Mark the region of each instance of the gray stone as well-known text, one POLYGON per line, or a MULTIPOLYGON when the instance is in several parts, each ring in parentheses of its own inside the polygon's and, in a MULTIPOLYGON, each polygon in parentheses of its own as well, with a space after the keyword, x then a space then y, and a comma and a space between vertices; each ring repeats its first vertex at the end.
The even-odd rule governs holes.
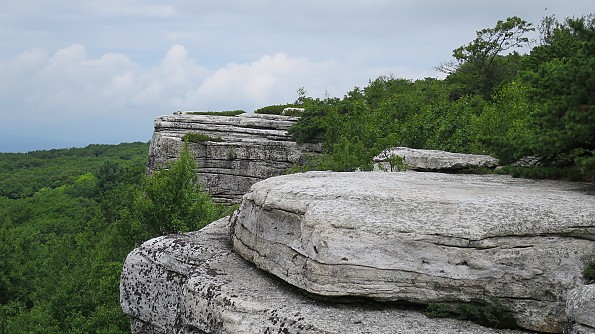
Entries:
POLYGON ((155 130, 150 144, 148 166, 149 173, 161 167, 166 167, 169 162, 178 158, 183 145, 182 138, 186 133, 197 133, 222 138, 222 142, 210 141, 189 144, 190 152, 196 160, 199 170, 199 179, 205 190, 218 202, 239 203, 252 184, 268 177, 280 175, 293 165, 301 163, 306 159, 308 154, 315 154, 320 151, 320 144, 298 144, 292 140, 286 130, 299 118, 273 115, 245 114, 237 116, 194 115, 186 113, 158 117, 155 122, 155 130))
POLYGON ((581 272, 586 258, 595 251, 595 189, 592 185, 566 182, 525 180, 496 175, 462 175, 406 172, 402 173, 345 173, 311 172, 271 178, 253 185, 233 220, 232 238, 236 251, 259 267, 310 293, 327 296, 361 296, 383 301, 407 301, 417 303, 468 301, 498 302, 512 311, 518 324, 524 328, 546 332, 561 332, 566 319, 565 306, 567 291, 583 284, 581 272))
POLYGON ((570 333, 595 333, 595 285, 584 285, 586 286, 581 286, 574 289, 569 292, 566 307, 566 312, 570 321, 571 321, 572 329, 567 332, 570 333))
POLYGON ((572 326, 567 329, 565 329, 564 334, 595 334, 595 329, 591 327, 588 327, 577 323, 570 325, 572 326))
POLYGON ((500 333, 521 334, 521 331, 490 329, 468 322, 452 319, 430 319, 420 312, 407 310, 399 307, 368 302, 347 304, 316 301, 279 279, 258 269, 233 252, 229 238, 229 220, 224 218, 209 225, 198 232, 160 237, 146 242, 128 255, 122 273, 120 290, 122 308, 132 319, 132 334, 186 334, 211 333, 215 334, 272 333, 378 334, 477 333, 500 333))
POLYGON ((452 171, 476 168, 494 168, 498 166, 498 160, 488 155, 479 155, 454 153, 437 150, 414 149, 403 147, 395 147, 382 152, 374 158, 375 168, 390 171, 391 167, 389 162, 391 157, 396 156, 401 157, 406 164, 413 170, 420 171, 452 171))

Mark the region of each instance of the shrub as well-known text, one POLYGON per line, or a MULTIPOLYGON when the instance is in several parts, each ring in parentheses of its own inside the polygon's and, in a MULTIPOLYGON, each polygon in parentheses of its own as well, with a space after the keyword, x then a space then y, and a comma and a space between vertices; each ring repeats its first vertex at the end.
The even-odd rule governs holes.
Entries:
POLYGON ((234 148, 230 147, 229 147, 227 151, 227 160, 236 160, 237 158, 237 153, 234 148))
POLYGON ((304 111, 304 108, 288 107, 283 110, 282 115, 287 116, 291 116, 298 117, 302 115, 304 111))
POLYGON ((593 254, 587 264, 583 271, 583 273, 588 282, 588 284, 595 284, 595 254, 593 254))
POLYGON ((302 173, 310 171, 320 170, 320 163, 319 161, 320 157, 314 154, 308 154, 303 162, 301 163, 294 164, 283 173, 285 174, 289 174, 302 173))
POLYGON ((203 134, 197 133, 186 133, 182 138, 183 142, 200 143, 209 141, 214 142, 223 142, 224 140, 220 137, 214 137, 203 134))
POLYGON ((453 315, 452 307, 450 305, 443 303, 433 303, 428 305, 426 311, 426 315, 431 318, 441 318, 452 317, 453 315))
POLYGON ((429 304, 426 310, 426 316, 434 318, 444 318, 446 317, 472 321, 484 326, 499 328, 513 328, 517 327, 516 321, 509 310, 498 301, 487 303, 435 303, 429 304))
POLYGON ((515 178, 544 179, 559 179, 575 181, 581 180, 583 177, 578 169, 571 167, 543 167, 539 166, 535 167, 513 166, 505 166, 497 170, 497 174, 508 174, 515 178))
POLYGON ((253 112, 256 114, 266 114, 281 115, 283 111, 283 109, 287 106, 283 105, 272 105, 270 106, 266 106, 258 109, 253 112))
POLYGON ((160 169, 143 180, 142 190, 135 199, 133 206, 133 216, 135 220, 135 224, 141 228, 141 233, 144 240, 161 235, 191 231, 199 229, 228 213, 227 208, 214 203, 211 197, 204 191, 199 183, 196 164, 188 151, 188 145, 185 145, 180 155, 179 159, 170 164, 167 169, 160 169))
POLYGON ((301 112, 293 111, 287 112, 283 114, 284 109, 287 108, 302 108, 303 106, 291 104, 286 104, 282 105, 276 105, 266 106, 258 109, 254 111, 254 113, 259 114, 283 115, 290 116, 297 116, 301 115, 301 112))
POLYGON ((381 164, 379 164, 379 168, 382 170, 393 172, 400 172, 410 170, 410 166, 404 161, 403 157, 397 155, 393 155, 391 156, 386 158, 386 161, 389 165, 390 170, 388 170, 381 164))

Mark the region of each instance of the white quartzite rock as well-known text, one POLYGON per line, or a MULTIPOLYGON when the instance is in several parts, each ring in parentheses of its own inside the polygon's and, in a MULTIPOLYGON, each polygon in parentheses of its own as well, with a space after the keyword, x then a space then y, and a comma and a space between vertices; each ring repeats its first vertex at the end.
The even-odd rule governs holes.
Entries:
POLYGON ((344 173, 312 172, 271 178, 256 184, 244 197, 239 213, 234 217, 232 231, 234 247, 243 257, 288 282, 314 294, 328 296, 363 296, 384 301, 406 301, 420 303, 459 301, 497 301, 511 310, 520 326, 533 330, 547 332, 561 332, 566 319, 565 304, 567 291, 583 284, 581 272, 586 258, 595 251, 595 192, 593 186, 576 183, 524 180, 494 175, 485 176, 426 173, 344 173))
POLYGON ((298 118, 285 116, 250 114, 244 114, 237 116, 216 116, 206 115, 176 114, 158 117, 155 121, 155 130, 150 145, 149 154, 148 171, 151 172, 178 158, 183 145, 182 138, 186 133, 198 133, 215 138, 222 138, 223 142, 209 141, 189 144, 190 152, 197 162, 200 182, 208 193, 221 202, 238 203, 253 183, 269 177, 280 175, 294 164, 303 162, 307 155, 321 150, 318 144, 296 144, 287 133, 287 129, 296 122, 298 118))
POLYGON ((396 156, 401 157, 406 164, 413 170, 420 171, 452 171, 464 169, 485 167, 492 168, 498 166, 498 160, 488 155, 479 155, 455 153, 437 150, 415 149, 403 147, 395 147, 384 151, 374 158, 377 169, 380 164, 386 170, 390 170, 389 158, 396 156))
POLYGON ((498 333, 521 334, 521 331, 490 329, 468 322, 451 319, 431 319, 416 311, 408 311, 395 307, 370 303, 346 304, 336 304, 312 300, 281 280, 258 269, 233 252, 229 239, 229 221, 225 218, 213 223, 197 232, 161 237, 148 241, 128 255, 123 269, 120 288, 122 309, 132 318, 132 334, 264 334, 277 333, 294 334, 298 333, 311 334, 421 334, 438 333, 449 334, 498 333))
POLYGON ((570 320, 572 321, 571 325, 572 329, 568 331, 568 334, 595 334, 595 284, 590 285, 581 286, 570 291, 568 296, 568 300, 566 306, 566 311, 570 320))

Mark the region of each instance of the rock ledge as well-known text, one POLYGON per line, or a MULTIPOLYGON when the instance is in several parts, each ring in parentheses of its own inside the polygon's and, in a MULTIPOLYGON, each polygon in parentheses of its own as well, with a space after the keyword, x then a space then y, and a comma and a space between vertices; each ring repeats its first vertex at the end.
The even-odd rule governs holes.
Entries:
POLYGON ((310 293, 326 296, 359 296, 385 301, 406 301, 425 304, 439 302, 468 301, 498 302, 512 311, 519 325, 527 329, 545 332, 561 332, 566 319, 565 302, 568 291, 583 284, 582 271, 585 261, 595 250, 595 188, 591 185, 564 182, 524 180, 495 175, 460 175, 429 173, 345 173, 312 172, 271 178, 255 184, 245 196, 239 211, 234 217, 232 231, 234 247, 238 253, 261 268, 310 293))
POLYGON ((451 171, 456 171, 477 168, 494 168, 498 166, 498 160, 488 155, 480 155, 455 153, 437 150, 415 149, 404 147, 395 147, 383 151, 374 158, 375 166, 376 169, 391 170, 390 161, 391 157, 399 156, 412 170, 419 171, 432 171, 436 172, 451 171))
POLYGON ((273 115, 245 114, 234 116, 195 115, 187 113, 157 117, 155 127, 149 150, 148 171, 151 172, 178 158, 183 145, 182 137, 187 134, 200 134, 223 140, 221 141, 207 141, 189 144, 190 152, 198 165, 200 182, 207 192, 218 202, 231 203, 239 203, 252 184, 269 177, 280 175, 293 165, 303 162, 307 155, 319 152, 321 148, 319 144, 298 144, 292 140, 287 131, 299 118, 293 117, 273 115))
POLYGON ((172 235, 149 240, 129 254, 124 265, 120 287, 122 308, 132 319, 132 334, 220 334, 269 333, 358 334, 425 334, 429 333, 460 334, 500 333, 515 334, 525 333, 520 331, 490 329, 468 322, 451 319, 430 319, 421 313, 377 304, 334 304, 315 301, 302 294, 299 290, 256 268, 234 253, 229 242, 229 228, 228 219, 224 218, 209 225, 200 231, 181 235, 172 235))

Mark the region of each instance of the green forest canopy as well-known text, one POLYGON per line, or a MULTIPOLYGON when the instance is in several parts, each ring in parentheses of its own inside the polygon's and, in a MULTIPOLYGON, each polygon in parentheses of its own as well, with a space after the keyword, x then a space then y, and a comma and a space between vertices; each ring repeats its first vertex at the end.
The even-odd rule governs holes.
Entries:
POLYGON ((149 151, 147 142, 115 145, 92 145, 82 148, 29 152, 25 154, 0 154, 0 318, 0 333, 130 333, 130 323, 121 310, 119 303, 119 279, 125 257, 133 248, 145 240, 159 235, 196 230, 228 213, 230 209, 214 204, 198 184, 195 164, 185 149, 178 161, 170 165, 168 170, 160 170, 149 176, 144 175, 149 151))

